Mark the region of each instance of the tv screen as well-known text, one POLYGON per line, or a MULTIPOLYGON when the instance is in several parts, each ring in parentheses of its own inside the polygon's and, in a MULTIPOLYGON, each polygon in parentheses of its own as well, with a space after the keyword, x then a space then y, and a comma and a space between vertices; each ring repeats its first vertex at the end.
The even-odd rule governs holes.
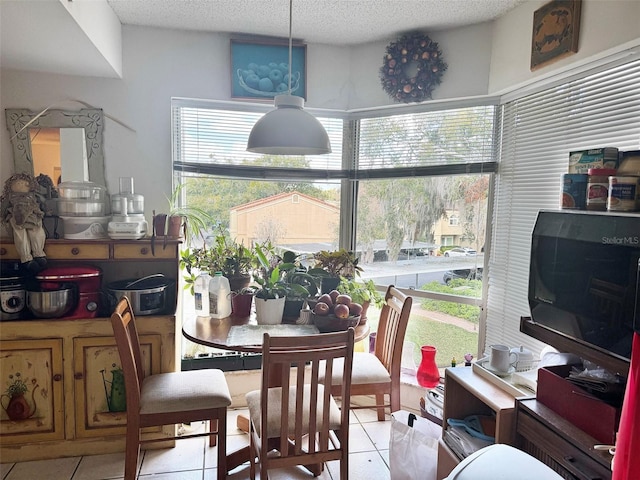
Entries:
POLYGON ((605 353, 627 360, 631 358, 631 348, 634 324, 640 324, 638 317, 638 287, 640 252, 640 215, 566 211, 540 211, 532 235, 531 259, 528 296, 532 320, 564 336, 605 353))

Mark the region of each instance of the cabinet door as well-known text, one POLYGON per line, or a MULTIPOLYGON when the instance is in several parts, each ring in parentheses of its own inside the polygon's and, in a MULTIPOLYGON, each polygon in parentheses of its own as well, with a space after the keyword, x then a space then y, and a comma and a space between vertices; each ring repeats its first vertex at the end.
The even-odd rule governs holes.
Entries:
POLYGON ((58 243, 48 242, 45 246, 45 252, 50 260, 105 260, 109 259, 109 244, 100 242, 88 243, 58 243))
POLYGON ((157 240, 152 250, 150 243, 118 244, 114 244, 114 259, 147 259, 151 260, 158 259, 178 259, 177 245, 174 242, 164 245, 162 241, 157 240))
MULTIPOLYGON (((125 433, 126 415, 126 401, 124 397, 124 378, 122 373, 120 360, 114 337, 84 337, 74 339, 74 363, 76 430, 77 437, 101 437, 107 435, 119 435, 125 433)), ((144 373, 161 373, 161 335, 140 335, 144 373)), ((160 431, 157 427, 154 431, 160 431)))
POLYGON ((2 342, 2 349, 0 353, 0 375, 2 379, 2 408, 0 412, 0 444, 11 445, 51 440, 63 439, 65 431, 64 426, 62 339, 39 339, 37 340, 10 340, 2 342))

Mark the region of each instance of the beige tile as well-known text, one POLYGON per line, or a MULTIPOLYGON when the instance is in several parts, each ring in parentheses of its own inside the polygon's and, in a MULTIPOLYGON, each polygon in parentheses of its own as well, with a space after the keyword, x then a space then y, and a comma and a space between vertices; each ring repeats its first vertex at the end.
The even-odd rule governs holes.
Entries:
MULTIPOLYGON (((356 415, 358 419, 361 423, 378 422, 377 415, 377 411, 373 409, 364 408, 366 409, 358 409, 353 411, 356 415)), ((388 413, 385 413, 385 420, 389 422, 391 418, 388 413)), ((388 409, 385 411, 388 412, 388 409)))
POLYGON ((379 452, 381 456, 385 462, 388 468, 390 467, 389 454, 389 450, 379 450, 379 452))
MULTIPOLYGON (((227 454, 249 445, 249 437, 246 433, 241 435, 231 435, 227 437, 227 454)), ((217 467, 217 446, 212 448, 207 445, 204 450, 204 467, 208 469, 217 467)))
MULTIPOLYGON (((389 470, 379 453, 375 451, 367 452, 353 453, 349 455, 349 478, 354 479, 379 480, 389 480, 390 476, 389 470)), ((333 461, 328 463, 328 468, 332 479, 339 479, 340 466, 338 461, 333 461)))
POLYGON ((200 438, 177 440, 173 448, 145 451, 141 471, 141 475, 155 473, 179 472, 199 469, 202 470, 204 466, 204 454, 205 437, 200 438))
POLYGON ((193 470, 191 471, 170 472, 161 474, 140 475, 137 480, 142 480, 146 479, 153 480, 201 480, 203 477, 203 470, 193 470))
POLYGON ((378 450, 384 450, 389 448, 390 435, 391 429, 391 422, 388 421, 382 422, 375 422, 363 423, 362 426, 378 450))
POLYGON ((4 478, 14 465, 13 463, 2 463, 4 464, 0 464, 0 479, 4 479, 4 478))
POLYGON ((4 480, 70 480, 77 466, 80 461, 80 457, 72 457, 49 460, 45 460, 16 463, 9 473, 4 480))
MULTIPOLYGON (((73 478, 73 480, 103 480, 121 478, 124 476, 124 464, 125 454, 123 452, 111 454, 83 456, 73 478)), ((139 465, 141 460, 139 457, 139 465)))
POLYGON ((351 453, 369 451, 375 450, 374 445, 366 433, 362 425, 358 424, 351 424, 349 427, 349 452, 351 453))
POLYGON ((228 410, 227 415, 227 435, 243 435, 247 433, 237 428, 237 417, 241 415, 249 419, 249 412, 247 408, 243 408, 239 409, 228 410))

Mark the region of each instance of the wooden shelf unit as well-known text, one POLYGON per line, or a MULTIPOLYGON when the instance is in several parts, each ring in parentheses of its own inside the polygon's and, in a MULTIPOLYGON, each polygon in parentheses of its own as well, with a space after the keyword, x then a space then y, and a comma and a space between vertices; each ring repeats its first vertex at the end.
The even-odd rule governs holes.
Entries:
MULTIPOLYGON (((443 415, 443 434, 446 427, 446 418, 463 419, 470 415, 494 415, 496 419, 496 442, 515 445, 515 398, 509 393, 503 390, 493 383, 472 371, 471 367, 457 367, 445 369, 445 393, 443 415)), ((438 447, 438 456, 437 479, 444 479, 460 461, 458 457, 446 444, 441 437, 438 447)))

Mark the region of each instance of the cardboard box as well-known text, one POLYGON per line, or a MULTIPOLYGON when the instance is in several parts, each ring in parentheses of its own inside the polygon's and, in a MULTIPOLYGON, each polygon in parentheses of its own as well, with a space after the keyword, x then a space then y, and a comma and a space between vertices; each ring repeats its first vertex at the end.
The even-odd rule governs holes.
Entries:
POLYGON ((537 399, 539 401, 601 443, 611 445, 615 445, 615 434, 618 428, 621 408, 609 404, 593 395, 584 389, 566 380, 572 367, 568 365, 544 367, 538 370, 537 399))
POLYGON ((609 168, 616 169, 618 166, 618 159, 619 153, 616 147, 601 148, 570 152, 568 173, 572 174, 577 173, 582 173, 587 174, 589 168, 609 168))

